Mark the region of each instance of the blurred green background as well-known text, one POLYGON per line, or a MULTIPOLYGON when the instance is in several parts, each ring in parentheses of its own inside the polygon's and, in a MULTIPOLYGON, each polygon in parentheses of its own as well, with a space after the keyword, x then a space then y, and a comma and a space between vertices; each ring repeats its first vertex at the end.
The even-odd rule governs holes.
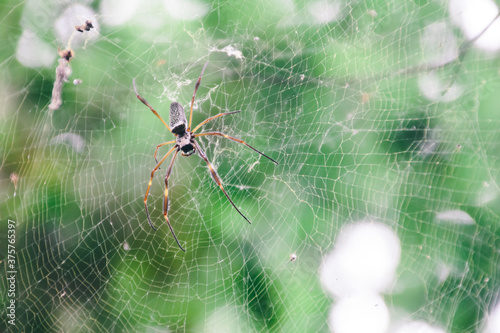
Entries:
MULTIPOLYGON (((433 323, 452 333, 478 331, 497 296, 499 285, 500 204, 498 182, 500 166, 499 57, 467 45, 463 32, 451 23, 447 3, 427 1, 361 1, 336 3, 299 1, 234 1, 194 2, 150 2, 134 7, 133 2, 79 2, 94 13, 95 30, 82 34, 73 45, 72 73, 62 92, 63 105, 57 110, 49 111, 59 48, 64 49, 68 40, 58 36, 57 23, 78 2, 5 1, 0 5, 0 142, 0 276, 7 275, 7 219, 16 221, 17 297, 17 330, 26 332, 95 331, 276 331, 307 332, 330 331, 328 316, 333 300, 321 285, 318 270, 343 226, 368 218, 387 224, 401 239, 402 255, 394 286, 384 297, 393 315, 433 323), (221 112, 243 111, 207 124, 203 131, 218 130, 242 139, 280 162, 279 167, 248 149, 228 140, 213 138, 199 140, 216 168, 231 198, 253 224, 249 226, 236 212, 212 180, 203 161, 195 155, 189 158, 178 157, 170 182, 170 220, 186 253, 179 250, 162 218, 163 180, 168 161, 156 175, 148 201, 153 222, 160 229, 155 233, 147 223, 143 202, 157 144, 174 139, 159 121, 134 95, 131 84, 135 77, 139 93, 168 121, 168 106, 178 100, 187 110, 196 80, 205 62, 209 60, 195 104, 194 124, 221 112), (29 67, 19 61, 20 40, 27 29, 33 32, 28 56, 41 63, 29 67), (436 219, 439 212, 461 210, 474 220, 471 224, 436 219), (436 22, 445 32, 429 34, 428 27, 436 22), (288 262, 294 252, 298 260, 288 262)), ((1 301, 7 303, 7 281, 0 279, 1 301)), ((1 330, 11 329, 1 308, 1 330)))

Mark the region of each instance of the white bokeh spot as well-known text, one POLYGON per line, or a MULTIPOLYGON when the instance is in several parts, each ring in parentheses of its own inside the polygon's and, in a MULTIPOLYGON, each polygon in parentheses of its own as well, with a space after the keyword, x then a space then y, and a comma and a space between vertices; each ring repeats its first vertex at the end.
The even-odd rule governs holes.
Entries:
POLYGON ((436 219, 439 221, 444 222, 448 222, 457 224, 472 225, 474 224, 474 219, 467 213, 461 210, 448 210, 446 211, 440 212, 436 215, 436 219))
MULTIPOLYGON (((497 5, 491 0, 478 0, 472 1, 454 0, 450 0, 449 5, 449 9, 450 17, 457 26, 461 28, 469 40, 473 39, 480 35, 496 17, 499 10, 497 5)), ((500 50, 500 20, 498 17, 485 32, 482 36, 477 39, 474 43, 475 46, 485 51, 495 52, 500 50)))
POLYGON ((140 1, 136 0, 105 0, 100 3, 100 12, 103 23, 111 26, 115 26, 122 25, 126 23, 133 17, 141 3, 140 1))
POLYGON ((333 332, 338 333, 382 333, 386 332, 390 319, 389 311, 382 297, 375 294, 358 294, 350 297, 342 298, 337 302, 333 306, 330 313, 329 320, 330 326, 333 332))
POLYGON ((445 22, 435 22, 426 26, 421 40, 423 51, 427 63, 431 66, 439 66, 450 62, 458 58, 459 52, 456 38, 453 32, 445 22))
POLYGON ((430 325, 422 321, 411 321, 413 322, 408 322, 398 326, 393 332, 394 333, 446 333, 446 331, 441 328, 430 325))
POLYGON ((319 24, 323 24, 334 21, 338 21, 341 17, 341 13, 342 5, 340 1, 330 1, 321 0, 310 3, 308 7, 309 12, 313 19, 315 23, 319 24))
POLYGON ((42 67, 51 67, 53 64, 57 55, 57 50, 52 46, 41 39, 33 32, 25 28, 19 40, 16 51, 16 59, 22 64, 27 67, 33 68, 42 67))
POLYGON ((362 292, 376 293, 385 291, 392 282, 399 261, 401 252, 399 239, 395 233, 385 225, 380 223, 361 222, 345 228, 339 236, 334 250, 328 254, 320 271, 320 276, 323 286, 335 296, 347 296, 351 294, 362 292))
POLYGON ((421 75, 418 82, 419 83, 419 87, 423 95, 429 100, 433 101, 450 102, 455 100, 462 95, 463 89, 460 85, 455 82, 443 81, 438 76, 435 72, 429 72, 429 73, 421 75))
POLYGON ((500 303, 498 303, 489 314, 486 321, 486 326, 483 332, 484 333, 496 333, 500 332, 500 303))
POLYGON ((191 0, 164 0, 163 3, 166 10, 171 17, 179 20, 188 21, 197 20, 207 14, 209 10, 209 5, 197 1, 191 0))

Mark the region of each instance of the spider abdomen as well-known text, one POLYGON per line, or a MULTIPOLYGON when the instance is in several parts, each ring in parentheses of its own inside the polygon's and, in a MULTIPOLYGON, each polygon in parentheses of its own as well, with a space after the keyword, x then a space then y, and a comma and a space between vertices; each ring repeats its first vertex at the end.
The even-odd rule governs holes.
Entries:
POLYGON ((177 102, 173 102, 170 106, 170 122, 171 132, 174 134, 183 136, 186 130, 187 122, 183 107, 177 102))

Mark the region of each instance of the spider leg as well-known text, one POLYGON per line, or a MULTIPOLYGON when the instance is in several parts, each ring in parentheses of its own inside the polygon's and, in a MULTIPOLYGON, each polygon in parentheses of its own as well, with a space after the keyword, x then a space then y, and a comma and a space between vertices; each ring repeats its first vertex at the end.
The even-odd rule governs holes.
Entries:
POLYGON ((235 111, 231 112, 221 113, 214 116, 208 118, 202 122, 193 129, 192 133, 196 132, 199 128, 208 122, 214 119, 222 116, 227 115, 233 114, 241 112, 242 111, 235 111))
POLYGON ((198 151, 199 156, 206 162, 210 171, 212 177, 217 184, 223 192, 229 201, 232 205, 243 218, 250 224, 252 223, 242 214, 242 213, 236 206, 231 199, 223 187, 221 180, 216 171, 209 161, 205 153, 201 148, 198 143, 194 140, 193 140, 197 151, 198 151))
POLYGON ((161 117, 157 112, 157 111, 153 109, 145 99, 138 94, 135 83, 135 77, 133 80, 133 85, 134 91, 138 99, 144 104, 148 107, 149 107, 152 112, 159 118, 169 131, 171 131, 170 127, 167 124, 161 117))
POLYGON ((174 162, 179 151, 179 149, 177 148, 171 161, 165 177, 165 184, 164 205, 164 209, 163 213, 164 217, 173 236, 179 247, 182 251, 186 252, 181 245, 178 240, 172 226, 171 225, 168 218, 168 180, 170 176, 174 162))
POLYGON ((148 185, 145 195, 144 199, 144 203, 148 221, 152 229, 156 231, 157 230, 152 223, 151 220, 149 213, 147 204, 147 200, 149 193, 149 192, 155 172, 159 169, 160 166, 165 160, 176 148, 174 145, 167 153, 155 167, 151 173, 151 176, 148 185))
POLYGON ((238 139, 222 133, 218 132, 208 132, 206 133, 202 133, 194 135, 195 139, 196 137, 205 136, 212 136, 214 135, 221 136, 228 139, 232 140, 245 145, 253 150, 258 153, 267 158, 273 162, 277 165, 279 164, 278 162, 261 152, 248 144, 242 140, 238 139))
POLYGON ((193 108, 195 98, 198 88, 199 88, 202 76, 208 64, 208 61, 207 61, 203 68, 199 77, 195 85, 195 89, 193 95, 190 108, 190 113, 189 124, 187 130, 189 133, 191 126, 192 122, 192 118, 193 108))
POLYGON ((158 163, 157 157, 156 159, 157 153, 159 148, 165 145, 172 144, 176 142, 176 140, 172 140, 172 141, 167 142, 157 145, 156 148, 154 155, 154 160, 155 158, 156 163, 158 163))

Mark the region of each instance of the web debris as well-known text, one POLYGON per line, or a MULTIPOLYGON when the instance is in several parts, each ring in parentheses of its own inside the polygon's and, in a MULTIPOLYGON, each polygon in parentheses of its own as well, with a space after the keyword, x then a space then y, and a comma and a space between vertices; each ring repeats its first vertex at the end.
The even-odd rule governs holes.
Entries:
MULTIPOLYGON (((74 52, 71 48, 71 42, 74 36, 75 32, 80 32, 89 31, 93 26, 91 21, 87 20, 83 25, 79 26, 75 26, 75 29, 72 34, 65 49, 63 50, 58 50, 58 52, 60 59, 58 60, 59 64, 56 68, 56 75, 53 87, 52 94, 51 102, 48 107, 51 111, 57 110, 62 104, 62 89, 65 82, 69 82, 69 76, 71 75, 72 71, 69 65, 69 63, 74 56, 74 52)), ((75 85, 79 84, 82 80, 75 80, 74 83, 75 85)))
POLYGON ((57 110, 62 104, 62 89, 64 82, 69 82, 68 78, 72 72, 71 68, 69 67, 69 63, 71 56, 64 51, 60 53, 61 58, 58 60, 59 64, 56 69, 56 76, 53 87, 51 103, 48 105, 49 110, 57 110), (63 55, 61 53, 65 53, 63 55))
POLYGON ((237 59, 243 59, 245 58, 242 53, 243 52, 239 50, 231 45, 228 45, 221 49, 215 48, 214 48, 209 51, 214 52, 226 53, 229 57, 233 56, 237 59))
POLYGON ((84 25, 79 26, 75 26, 75 30, 79 32, 90 31, 91 28, 93 28, 93 25, 91 21, 89 20, 87 20, 84 25))
POLYGON ((13 172, 14 173, 11 173, 9 177, 14 186, 14 196, 16 196, 17 189, 17 185, 19 180, 19 177, 17 173, 13 172))

